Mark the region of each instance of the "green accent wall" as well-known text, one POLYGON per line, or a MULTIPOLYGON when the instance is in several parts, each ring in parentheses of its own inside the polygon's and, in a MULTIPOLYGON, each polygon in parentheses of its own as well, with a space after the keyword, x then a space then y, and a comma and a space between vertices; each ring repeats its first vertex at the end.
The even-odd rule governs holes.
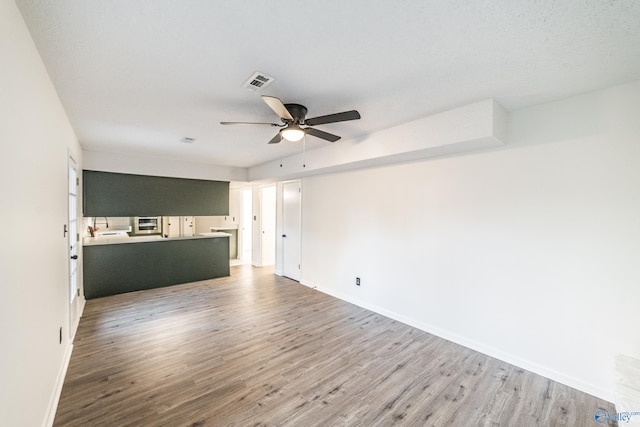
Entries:
POLYGON ((221 277, 230 276, 229 257, 229 244, 228 237, 219 237, 215 238, 171 239, 133 243, 94 245, 83 246, 84 296, 89 299, 117 294, 221 277))
POLYGON ((229 215, 229 182, 179 178, 126 174, 87 170, 83 170, 83 215, 89 217, 117 216, 121 217, 132 216, 224 216, 229 215))

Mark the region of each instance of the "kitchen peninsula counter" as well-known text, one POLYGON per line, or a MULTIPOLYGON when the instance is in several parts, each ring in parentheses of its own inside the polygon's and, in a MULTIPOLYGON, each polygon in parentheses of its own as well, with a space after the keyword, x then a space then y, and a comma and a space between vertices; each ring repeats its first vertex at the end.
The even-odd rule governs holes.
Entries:
POLYGON ((216 232, 195 236, 164 238, 160 236, 138 236, 134 237, 118 236, 91 238, 84 238, 83 245, 84 292, 87 299, 95 298, 129 292, 229 276, 229 233, 216 232))
POLYGON ((171 241, 193 239, 216 238, 223 238, 233 236, 229 233, 221 232, 213 232, 209 233, 202 233, 196 236, 164 237, 158 235, 140 236, 117 236, 95 237, 85 237, 83 241, 83 246, 105 245, 110 244, 122 244, 139 243, 164 241, 162 242, 171 241))

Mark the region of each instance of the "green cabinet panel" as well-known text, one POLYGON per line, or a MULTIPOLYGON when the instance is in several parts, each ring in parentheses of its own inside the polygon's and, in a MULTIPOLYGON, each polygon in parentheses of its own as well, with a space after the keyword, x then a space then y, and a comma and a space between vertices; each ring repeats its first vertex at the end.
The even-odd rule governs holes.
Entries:
POLYGON ((135 243, 112 244, 83 246, 83 281, 85 297, 89 299, 140 290, 149 289, 221 277, 230 276, 228 237, 218 238, 172 239, 135 243))
POLYGON ((83 170, 83 214, 88 217, 97 216, 118 216, 122 217, 133 216, 187 215, 192 216, 220 216, 229 215, 229 182, 139 175, 83 170))

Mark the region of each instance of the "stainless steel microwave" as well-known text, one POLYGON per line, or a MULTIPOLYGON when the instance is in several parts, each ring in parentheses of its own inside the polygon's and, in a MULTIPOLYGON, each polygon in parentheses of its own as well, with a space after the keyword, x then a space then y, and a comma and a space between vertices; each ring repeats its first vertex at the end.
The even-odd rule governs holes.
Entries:
POLYGON ((155 217, 134 217, 133 227, 134 231, 134 234, 162 234, 162 217, 157 216, 155 217))

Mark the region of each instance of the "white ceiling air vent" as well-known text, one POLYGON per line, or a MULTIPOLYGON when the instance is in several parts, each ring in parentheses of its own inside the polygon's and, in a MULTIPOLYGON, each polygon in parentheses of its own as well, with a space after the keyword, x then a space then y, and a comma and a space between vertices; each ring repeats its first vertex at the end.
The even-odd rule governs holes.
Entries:
POLYGON ((255 72, 242 86, 254 92, 258 92, 262 90, 272 83, 275 79, 275 78, 264 73, 259 72, 255 72))

